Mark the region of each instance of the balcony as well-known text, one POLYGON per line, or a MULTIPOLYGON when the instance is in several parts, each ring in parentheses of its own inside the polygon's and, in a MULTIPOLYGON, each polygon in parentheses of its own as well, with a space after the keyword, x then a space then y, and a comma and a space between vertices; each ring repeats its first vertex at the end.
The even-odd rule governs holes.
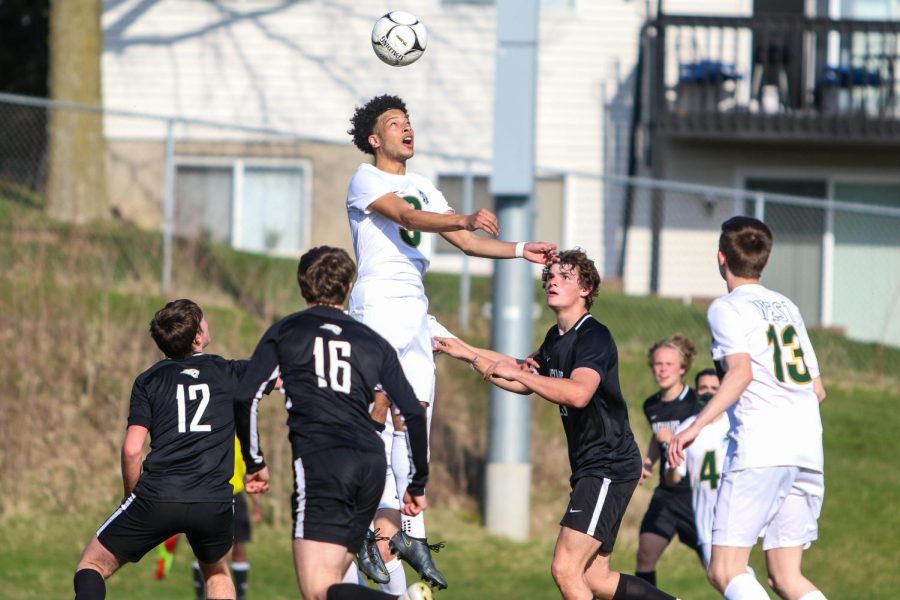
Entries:
POLYGON ((662 15, 645 28, 643 37, 650 116, 660 134, 674 137, 698 139, 782 140, 900 145, 900 21, 840 21, 818 18, 759 16, 746 18, 662 15))

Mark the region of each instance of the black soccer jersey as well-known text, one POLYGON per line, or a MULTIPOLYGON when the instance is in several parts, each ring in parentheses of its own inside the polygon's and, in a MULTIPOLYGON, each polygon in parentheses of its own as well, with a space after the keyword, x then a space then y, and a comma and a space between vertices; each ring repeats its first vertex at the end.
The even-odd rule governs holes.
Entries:
POLYGON ((368 405, 373 401, 375 387, 380 383, 405 418, 414 470, 408 489, 414 496, 423 493, 428 471, 425 413, 404 375, 394 348, 375 331, 335 308, 316 306, 287 317, 273 325, 260 340, 241 385, 239 396, 242 400, 254 399, 247 408, 249 419, 239 414, 238 428, 250 427, 251 443, 247 458, 248 471, 255 472, 264 464, 254 425, 258 402, 263 386, 280 374, 287 396, 288 424, 300 457, 331 448, 345 447, 384 453, 383 443, 368 412, 368 405))
POLYGON ((626 404, 619 386, 617 348, 608 328, 596 321, 590 314, 586 314, 568 331, 561 336, 556 325, 549 330, 536 358, 540 365, 539 374, 550 377, 569 378, 574 370, 581 367, 591 368, 600 374, 601 381, 591 400, 583 409, 560 405, 561 418, 567 437, 572 486, 582 476, 605 477, 617 482, 639 479, 641 471, 641 456, 629 425, 626 404))
MULTIPOLYGON (((684 390, 674 401, 663 402, 659 392, 646 399, 643 405, 643 409, 654 434, 663 428, 667 428, 674 434, 681 422, 698 412, 695 391, 685 384, 684 390)), ((667 463, 667 444, 656 443, 658 447, 660 458, 660 486, 667 489, 684 492, 690 492, 690 483, 688 478, 684 477, 673 487, 666 482, 664 475, 667 463)))
POLYGON ((234 468, 234 395, 248 362, 228 360, 216 355, 197 354, 180 360, 167 359, 160 361, 137 378, 133 386, 128 424, 146 427, 151 437, 150 452, 143 463, 143 470, 134 491, 137 496, 165 501, 186 502, 225 502, 231 500, 233 492, 230 482, 234 468))

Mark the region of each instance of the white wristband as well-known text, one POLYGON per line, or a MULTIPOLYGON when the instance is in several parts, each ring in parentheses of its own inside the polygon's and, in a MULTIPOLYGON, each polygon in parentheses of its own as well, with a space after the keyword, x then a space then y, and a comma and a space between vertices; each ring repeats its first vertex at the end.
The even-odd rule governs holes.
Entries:
POLYGON ((518 258, 522 258, 524 255, 524 249, 526 242, 518 242, 515 247, 515 257, 518 258))

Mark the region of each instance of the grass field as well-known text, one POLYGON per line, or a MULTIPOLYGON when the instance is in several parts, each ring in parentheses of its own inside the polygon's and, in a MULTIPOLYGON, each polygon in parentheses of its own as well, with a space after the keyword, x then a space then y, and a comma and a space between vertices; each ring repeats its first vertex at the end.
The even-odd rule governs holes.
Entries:
MULTIPOLYGON (((7 265, 0 288, 0 468, 0 598, 71 598, 71 576, 83 545, 113 509, 120 492, 118 458, 132 379, 158 357, 146 333, 146 323, 164 299, 157 294, 159 237, 121 225, 79 229, 46 222, 32 205, 0 200, 0 264, 7 265)), ((826 459, 826 495, 818 541, 805 556, 806 572, 832 598, 895 598, 900 587, 900 572, 893 534, 900 530, 894 502, 899 490, 898 455, 900 351, 849 341, 834 332, 814 331, 813 336, 829 393, 823 412, 826 459)), ((486 534, 478 515, 486 441, 487 387, 462 364, 439 360, 438 411, 434 434, 434 479, 430 488, 429 537, 449 543, 436 559, 452 586, 438 598, 558 598, 548 571, 558 522, 568 495, 568 468, 558 412, 544 401, 532 400, 533 511, 529 542, 515 543, 486 534)), ((176 248, 175 295, 193 297, 203 304, 212 326, 214 351, 227 356, 247 356, 267 322, 300 307, 291 261, 255 257, 208 244, 184 243, 176 248)), ((643 450, 648 434, 639 403, 654 389, 643 354, 651 342, 679 330, 693 337, 703 356, 709 339, 703 307, 603 291, 592 312, 611 329, 619 345, 621 377, 635 433, 643 450)), ((273 473, 273 492, 264 501, 267 519, 250 547, 252 598, 297 598, 290 554, 287 502, 290 473, 283 426, 284 412, 277 401, 263 409, 263 434, 273 473)), ((171 576, 161 583, 153 580, 155 555, 128 566, 109 582, 110 598, 191 598, 188 548, 182 544, 171 576)), ((676 545, 665 553, 658 569, 660 586, 685 599, 715 598, 692 551, 676 545)), ((619 535, 613 566, 632 573, 639 521, 649 499, 650 487, 637 491, 619 535)), ((426 279, 433 310, 451 330, 457 330, 457 279, 434 274, 426 279)), ((490 325, 478 309, 490 296, 490 280, 474 279, 472 329, 465 337, 478 344, 486 344, 490 325)), ((551 321, 545 310, 534 328, 537 344, 551 321)), ((754 555, 754 566, 762 573, 761 556, 754 555)))

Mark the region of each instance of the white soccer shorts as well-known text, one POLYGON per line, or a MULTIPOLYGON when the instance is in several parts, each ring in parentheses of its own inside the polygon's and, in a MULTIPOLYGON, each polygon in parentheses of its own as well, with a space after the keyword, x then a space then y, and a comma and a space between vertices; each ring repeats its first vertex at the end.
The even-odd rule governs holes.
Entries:
POLYGON ((730 471, 723 473, 716 505, 712 541, 713 545, 750 548, 754 545, 759 537, 763 537, 763 550, 801 546, 807 548, 817 537, 818 530, 817 523, 824 497, 824 473, 791 466, 777 466, 730 471))

